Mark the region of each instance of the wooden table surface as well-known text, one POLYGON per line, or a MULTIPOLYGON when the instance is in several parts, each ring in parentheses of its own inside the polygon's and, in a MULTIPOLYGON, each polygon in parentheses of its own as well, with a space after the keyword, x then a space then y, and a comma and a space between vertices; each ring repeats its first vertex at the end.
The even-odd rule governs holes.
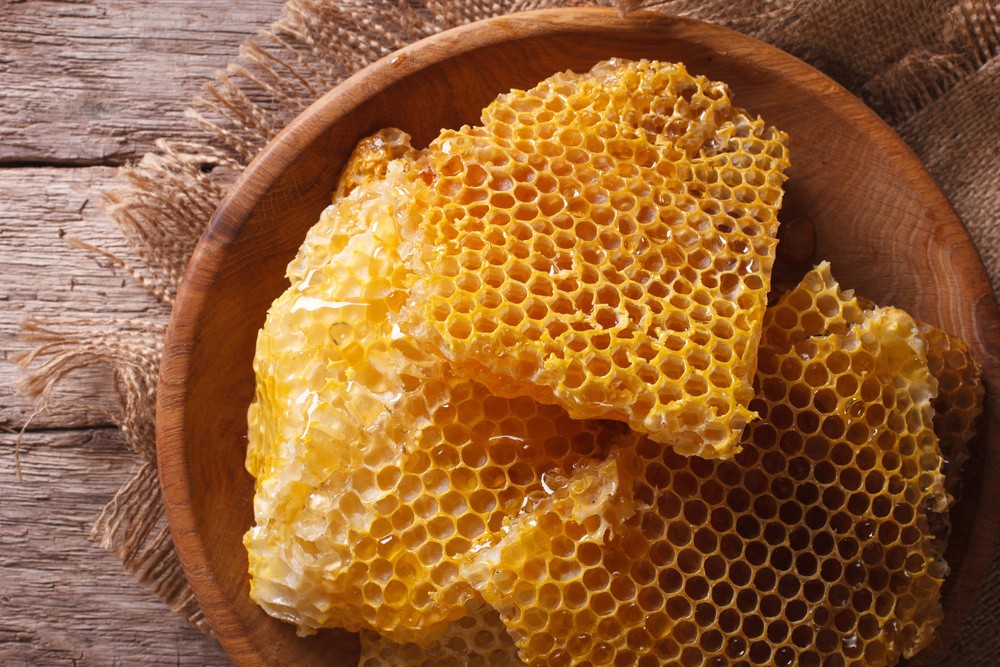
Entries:
POLYGON ((86 403, 35 416, 20 443, 23 481, 16 480, 14 449, 18 433, 34 411, 32 403, 15 392, 20 373, 12 359, 28 347, 16 337, 25 317, 141 316, 149 313, 150 299, 132 279, 107 267, 107 262, 70 247, 66 239, 73 236, 127 256, 128 246, 99 208, 100 194, 119 165, 142 156, 158 138, 185 139, 191 130, 182 113, 203 82, 234 58, 241 41, 280 17, 280 0, 0 0, 0 665, 91 665, 120 664, 224 665, 230 662, 216 642, 193 630, 132 579, 116 559, 89 540, 91 524, 134 467, 120 435, 104 412, 115 409, 106 378, 97 372, 82 372, 67 380, 56 398, 86 403))

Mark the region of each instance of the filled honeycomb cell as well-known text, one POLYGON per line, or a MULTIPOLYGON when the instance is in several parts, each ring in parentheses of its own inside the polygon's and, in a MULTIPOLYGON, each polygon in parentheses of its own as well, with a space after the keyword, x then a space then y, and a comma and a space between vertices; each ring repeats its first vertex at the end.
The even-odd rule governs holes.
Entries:
POLYGON ((931 405, 935 390, 916 323, 900 310, 880 309, 859 313, 860 321, 838 333, 837 308, 816 309, 820 294, 840 295, 825 268, 808 277, 798 292, 818 298, 789 297, 794 321, 770 316, 769 327, 782 327, 784 334, 764 331, 753 407, 762 417, 747 428, 740 453, 730 462, 683 456, 643 436, 627 435, 611 451, 635 511, 616 529, 602 533, 580 529, 592 517, 578 506, 536 510, 535 518, 505 540, 498 551, 473 555, 491 575, 478 578, 486 599, 497 606, 527 665, 890 665, 924 647, 942 616, 938 595, 945 571, 928 524, 927 510, 943 511, 946 504, 931 405))
POLYGON ((293 286, 274 303, 257 343, 258 392, 249 412, 248 470, 256 477, 255 525, 245 538, 250 564, 252 596, 271 614, 296 624, 303 634, 330 626, 375 630, 396 641, 427 645, 481 601, 477 592, 457 575, 457 560, 475 544, 488 546, 504 534, 507 521, 542 498, 580 464, 600 454, 623 427, 615 422, 571 420, 563 409, 524 398, 499 398, 474 381, 454 374, 443 359, 423 352, 388 320, 388 314, 397 308, 411 278, 399 258, 395 218, 406 203, 400 187, 407 168, 405 160, 389 164, 386 179, 361 184, 331 207, 312 231, 288 271, 293 286))
POLYGON ((482 605, 454 623, 428 649, 411 643, 399 644, 390 641, 375 632, 367 631, 361 633, 361 656, 358 667, 522 667, 516 648, 497 612, 489 605, 482 605))
POLYGON ((574 418, 614 418, 686 454, 728 457, 748 419, 755 355, 774 256, 777 217, 788 160, 785 135, 731 104, 728 88, 673 63, 608 61, 586 74, 558 73, 530 90, 501 95, 482 114, 482 125, 443 131, 415 162, 413 206, 402 230, 414 249, 408 261, 417 275, 399 320, 401 328, 438 349, 461 372, 478 379, 499 395, 521 395, 565 407, 574 418))

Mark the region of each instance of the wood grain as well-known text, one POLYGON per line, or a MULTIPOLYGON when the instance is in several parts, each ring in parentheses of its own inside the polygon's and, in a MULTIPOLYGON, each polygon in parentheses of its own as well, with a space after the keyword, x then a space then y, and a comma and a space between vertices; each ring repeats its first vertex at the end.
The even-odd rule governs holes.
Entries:
POLYGON ((133 470, 133 461, 105 413, 116 408, 104 369, 87 368, 68 378, 52 398, 76 403, 35 416, 21 444, 23 483, 17 482, 14 467, 15 435, 35 409, 15 388, 21 376, 12 358, 31 347, 16 337, 24 318, 165 317, 167 313, 138 285, 103 259, 70 247, 70 236, 96 244, 127 258, 131 250, 98 206, 100 189, 108 185, 115 169, 92 165, 116 165, 141 156, 159 138, 190 140, 197 135, 182 113, 201 85, 236 56, 241 41, 280 16, 280 0, 251 0, 235 3, 176 0, 121 2, 115 0, 0 0, 0 475, 0 665, 100 665, 127 664, 225 665, 230 661, 215 641, 193 630, 133 580, 116 559, 88 539, 92 522, 133 470))
POLYGON ((190 139, 193 126, 182 116, 191 99, 216 70, 233 60, 243 39, 278 18, 279 0, 251 0, 207 5, 200 0, 89 0, 66 2, 46 0, 0 1, 0 164, 49 163, 68 165, 119 164, 151 150, 155 139, 190 139))
MULTIPOLYGON (((105 319, 111 317, 167 318, 169 311, 156 303, 142 286, 106 259, 70 246, 71 237, 95 244, 123 258, 136 258, 115 225, 99 209, 101 187, 106 187, 116 171, 111 168, 96 167, 75 169, 40 168, 0 169, 0 292, 0 419, 8 428, 22 428, 36 408, 33 402, 16 390, 23 375, 13 360, 33 347, 17 337, 27 317, 78 319, 105 319)), ((104 369, 92 367, 82 370, 53 396, 54 403, 72 401, 78 405, 55 405, 50 411, 34 416, 32 428, 62 428, 110 424, 105 412, 117 409, 104 369)))
POLYGON ((16 481, 11 453, 16 436, 0 432, 0 598, 0 665, 133 665, 137 664, 224 665, 229 661, 216 642, 191 628, 126 575, 117 559, 89 540, 90 527, 102 508, 128 477, 133 465, 116 428, 96 428, 27 433, 22 444, 23 483, 16 481))
MULTIPOLYGON (((990 400, 980 458, 972 463, 982 478, 967 490, 951 551, 953 570, 939 648, 955 633, 993 553, 998 531, 996 508, 1000 491, 1000 410, 998 406, 1000 316, 969 238, 939 190, 909 150, 873 113, 830 79, 783 53, 746 37, 689 21, 649 15, 620 19, 611 11, 566 10, 497 19, 452 31, 410 47, 368 69, 334 90, 289 127, 257 159, 218 212, 189 269, 173 315, 161 377, 158 428, 161 476, 174 536, 192 584, 223 643, 237 661, 244 664, 351 664, 353 644, 334 632, 308 641, 296 640, 289 627, 266 616, 247 599, 246 556, 238 539, 251 521, 251 481, 242 470, 245 409, 254 388, 250 364, 255 336, 269 304, 284 288, 283 268, 328 200, 338 169, 358 138, 384 126, 396 125, 411 133, 419 145, 439 130, 475 120, 489 99, 512 86, 526 87, 561 68, 585 69, 610 55, 683 60, 691 70, 730 82, 738 102, 790 132, 793 162, 784 217, 804 217, 816 223, 816 257, 831 260, 838 279, 879 302, 895 304, 968 340, 984 364, 990 400), (412 100, 449 100, 446 105, 414 105, 412 100)), ((938 653, 921 653, 920 662, 931 663, 938 653)))

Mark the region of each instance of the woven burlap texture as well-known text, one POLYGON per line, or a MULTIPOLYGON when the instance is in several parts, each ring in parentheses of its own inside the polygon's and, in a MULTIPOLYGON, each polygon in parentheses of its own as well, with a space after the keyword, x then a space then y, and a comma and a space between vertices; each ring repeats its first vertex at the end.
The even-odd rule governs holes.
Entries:
MULTIPOLYGON (((136 472, 95 522, 92 537, 122 560, 126 568, 168 605, 202 628, 206 627, 177 560, 164 519, 156 471, 154 429, 156 379, 166 321, 181 276, 204 226, 240 171, 277 132, 319 96, 362 67, 407 44, 463 23, 519 11, 550 7, 616 4, 621 11, 652 10, 700 19, 750 34, 796 55, 836 79, 881 114, 926 164, 966 225, 986 265, 994 291, 1000 286, 1000 83, 1000 2, 983 0, 696 0, 592 2, 585 0, 289 0, 279 21, 244 44, 238 58, 206 85, 187 113, 193 127, 189 143, 162 141, 138 163, 124 168, 105 193, 105 209, 135 250, 140 263, 126 263, 93 246, 77 243, 82 249, 107 255, 149 289, 152 315, 143 321, 71 322, 28 322, 24 334, 38 346, 22 360, 27 372, 24 388, 44 406, 58 381, 84 364, 99 364, 111 369, 121 408, 115 418, 139 463, 136 472)), ((1000 560, 985 577, 982 598, 944 661, 948 665, 995 665, 1000 654, 1000 560)))

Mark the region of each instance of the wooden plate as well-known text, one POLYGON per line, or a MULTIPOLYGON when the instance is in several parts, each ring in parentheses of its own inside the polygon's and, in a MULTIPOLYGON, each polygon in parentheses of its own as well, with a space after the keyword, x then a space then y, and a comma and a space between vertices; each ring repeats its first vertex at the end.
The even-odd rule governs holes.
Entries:
POLYGON ((320 99, 290 125, 254 161, 216 213, 192 259, 174 309, 161 368, 157 434, 162 488, 174 540, 191 584, 222 644, 240 664, 354 665, 358 652, 353 636, 332 630, 307 639, 297 638, 291 627, 267 616, 248 599, 247 559, 240 538, 252 522, 252 480, 244 470, 246 411, 255 386, 251 364, 257 332, 273 299, 286 289, 285 267, 329 200, 339 169, 358 139, 384 126, 398 126, 413 135, 415 146, 427 143, 440 129, 477 121, 481 109, 501 91, 530 85, 561 69, 585 70, 608 56, 680 60, 693 72, 729 82, 738 103, 790 133, 793 162, 782 219, 805 218, 815 225, 815 259, 830 259, 839 281, 881 303, 896 305, 967 340, 986 367, 988 409, 963 499, 954 510, 955 534, 948 555, 953 568, 945 594, 946 619, 936 644, 918 658, 932 664, 974 602, 997 541, 1000 498, 1000 412, 998 405, 1000 318, 983 269, 969 238, 947 201, 913 154, 876 115, 836 83, 795 58, 751 38, 694 21, 646 13, 623 18, 608 9, 564 9, 512 15, 459 28, 412 45, 362 71, 320 99))

